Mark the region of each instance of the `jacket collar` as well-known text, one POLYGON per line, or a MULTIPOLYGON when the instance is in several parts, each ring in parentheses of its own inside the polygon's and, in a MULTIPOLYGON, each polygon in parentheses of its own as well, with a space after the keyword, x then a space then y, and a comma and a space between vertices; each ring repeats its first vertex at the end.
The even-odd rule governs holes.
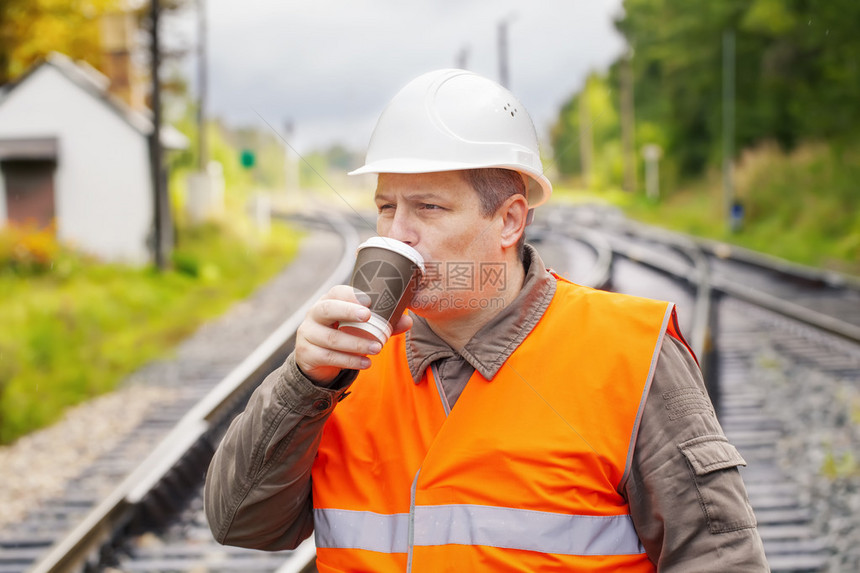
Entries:
POLYGON ((524 260, 525 278, 522 289, 514 300, 479 330, 460 352, 453 349, 435 333, 424 319, 413 314, 414 325, 406 334, 406 353, 411 375, 416 384, 422 380, 425 370, 435 361, 460 356, 487 380, 492 380, 503 364, 533 329, 548 307, 556 290, 556 280, 545 268, 543 262, 535 249, 529 245, 525 245, 524 260))

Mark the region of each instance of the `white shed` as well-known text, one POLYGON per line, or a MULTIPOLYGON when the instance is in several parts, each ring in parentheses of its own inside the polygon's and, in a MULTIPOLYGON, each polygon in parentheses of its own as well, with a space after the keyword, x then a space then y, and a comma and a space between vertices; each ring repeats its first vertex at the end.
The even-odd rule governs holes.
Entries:
MULTIPOLYGON (((0 92, 0 224, 32 222, 40 226, 55 222, 58 240, 105 260, 141 264, 149 260, 154 213, 149 141, 152 125, 150 118, 132 109, 107 92, 109 80, 94 68, 74 61, 61 54, 53 54, 0 92)), ((164 127, 161 139, 165 147, 174 149, 187 147, 187 139, 175 129, 164 127)))

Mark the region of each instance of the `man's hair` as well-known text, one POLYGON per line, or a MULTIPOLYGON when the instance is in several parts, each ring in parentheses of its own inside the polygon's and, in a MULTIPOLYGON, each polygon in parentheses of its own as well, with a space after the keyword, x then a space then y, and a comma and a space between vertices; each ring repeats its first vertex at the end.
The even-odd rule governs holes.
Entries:
MULTIPOLYGON (((481 214, 485 217, 489 217, 496 212, 506 199, 516 194, 526 195, 526 184, 523 175, 516 171, 500 168, 463 169, 462 173, 465 180, 477 193, 479 197, 481 214)), ((523 257, 523 247, 525 239, 524 231, 517 244, 517 254, 521 261, 523 257)))

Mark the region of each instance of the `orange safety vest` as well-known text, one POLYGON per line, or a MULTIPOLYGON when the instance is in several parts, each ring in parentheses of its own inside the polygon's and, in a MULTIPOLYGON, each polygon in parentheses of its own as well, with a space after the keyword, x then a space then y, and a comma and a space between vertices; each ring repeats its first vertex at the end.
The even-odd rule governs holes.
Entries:
POLYGON ((534 329, 489 382, 475 371, 451 412, 446 414, 437 380, 429 368, 418 385, 413 383, 407 363, 404 336, 394 337, 353 384, 349 398, 340 403, 324 428, 312 475, 317 565, 320 572, 455 571, 654 571, 632 524, 628 506, 621 494, 629 469, 642 408, 665 332, 678 336, 672 304, 597 291, 559 280, 556 295, 534 329))

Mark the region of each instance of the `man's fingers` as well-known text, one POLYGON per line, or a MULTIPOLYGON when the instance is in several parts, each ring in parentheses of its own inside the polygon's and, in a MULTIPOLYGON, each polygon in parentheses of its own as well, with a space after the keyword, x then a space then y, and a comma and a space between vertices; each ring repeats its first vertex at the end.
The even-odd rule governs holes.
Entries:
POLYGON ((362 338, 330 327, 311 323, 301 334, 303 341, 313 346, 339 353, 359 355, 377 354, 381 349, 379 342, 362 338))
POLYGON ((297 337, 295 357, 297 365, 308 377, 319 382, 325 382, 334 378, 341 369, 361 370, 370 367, 371 362, 367 355, 379 353, 381 346, 378 342, 364 339, 332 328, 310 322, 305 325, 297 337))
POLYGON ((352 321, 365 322, 370 318, 370 310, 356 302, 348 302, 341 299, 324 298, 311 307, 308 316, 311 322, 322 325, 330 326, 338 322, 352 321))
POLYGON ((328 293, 321 298, 324 299, 335 299, 360 304, 364 306, 370 306, 370 297, 361 291, 349 285, 336 285, 330 289, 328 293))
POLYGON ((361 370, 369 367, 371 363, 367 356, 345 353, 316 346, 310 346, 300 355, 296 354, 296 362, 300 369, 309 377, 322 381, 327 378, 333 378, 341 369, 361 370), (326 374, 333 373, 331 377, 326 374))
POLYGON ((339 285, 334 287, 312 306, 297 332, 295 351, 296 363, 306 376, 319 383, 324 383, 333 379, 343 369, 364 369, 370 366, 369 354, 377 354, 382 348, 378 342, 361 338, 338 330, 338 324, 346 322, 366 322, 370 317, 370 310, 362 304, 362 299, 369 297, 347 285, 339 285))

